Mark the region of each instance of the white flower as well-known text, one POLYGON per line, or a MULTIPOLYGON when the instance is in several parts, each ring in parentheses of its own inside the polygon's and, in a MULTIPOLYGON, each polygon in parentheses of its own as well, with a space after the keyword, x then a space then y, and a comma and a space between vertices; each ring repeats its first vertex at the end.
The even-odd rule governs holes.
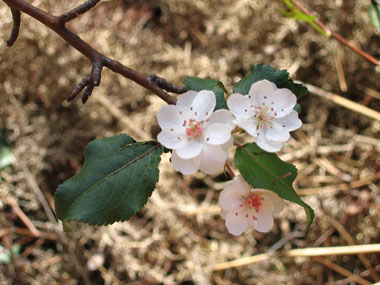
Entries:
POLYGON ((221 193, 219 199, 219 204, 221 208, 221 214, 225 221, 226 226, 229 232, 233 235, 240 235, 250 228, 255 229, 260 232, 266 232, 270 231, 273 225, 273 215, 282 211, 284 207, 284 201, 274 192, 262 189, 252 189, 247 182, 243 179, 241 175, 237 175, 233 180, 226 183, 224 189, 221 193))
POLYGON ((258 146, 268 152, 276 152, 280 150, 285 142, 290 141, 290 136, 289 132, 297 129, 302 126, 302 122, 298 117, 298 113, 293 109, 296 103, 297 97, 287 88, 277 89, 275 84, 267 80, 262 80, 252 84, 247 97, 240 94, 233 94, 228 98, 227 105, 236 118, 233 122, 255 138, 258 146))
POLYGON ((158 122, 162 130, 158 135, 157 139, 161 144, 170 149, 173 149, 171 161, 174 168, 184 174, 191 174, 195 172, 199 169, 208 174, 214 174, 224 166, 229 154, 227 150, 234 143, 230 133, 234 127, 232 114, 229 110, 221 109, 213 112, 216 105, 216 99, 215 94, 211 91, 203 90, 199 92, 193 91, 189 91, 179 96, 176 105, 168 105, 161 108, 157 115, 158 122))

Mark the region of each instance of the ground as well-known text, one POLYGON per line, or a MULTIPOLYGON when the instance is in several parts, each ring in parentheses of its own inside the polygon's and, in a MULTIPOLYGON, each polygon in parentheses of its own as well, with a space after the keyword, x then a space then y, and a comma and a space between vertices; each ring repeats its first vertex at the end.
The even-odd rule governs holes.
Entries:
MULTIPOLYGON (((155 139, 159 130, 155 112, 166 103, 140 86, 105 69, 102 74, 102 82, 84 106, 78 99, 68 104, 65 99, 91 68, 88 60, 68 46, 55 33, 23 14, 20 37, 12 48, 7 48, 5 44, 11 30, 11 14, 3 0, 0 4, 0 131, 15 158, 12 164, 0 171, 0 250, 3 254, 20 244, 20 250, 11 261, 0 263, 0 284, 326 284, 369 284, 380 280, 380 254, 373 252, 363 255, 351 254, 315 257, 294 257, 276 256, 262 261, 215 271, 213 265, 259 254, 306 248, 380 243, 380 116, 368 117, 350 103, 346 107, 312 93, 301 100, 303 126, 279 154, 282 159, 297 166, 299 174, 294 186, 304 200, 315 209, 316 218, 310 229, 305 232, 306 219, 302 208, 288 202, 285 210, 276 218, 273 230, 265 235, 251 230, 238 238, 228 234, 216 203, 226 178, 224 174, 209 176, 199 173, 193 176, 183 176, 173 171, 167 154, 160 165, 161 176, 156 190, 145 207, 127 222, 105 227, 96 227, 73 222, 73 233, 65 234, 38 197, 43 194, 51 205, 58 185, 78 172, 83 162, 83 149, 92 139, 126 133, 138 140, 155 139)), ((230 93, 234 83, 249 73, 252 65, 263 63, 282 69, 288 69, 292 78, 336 94, 379 112, 380 68, 331 38, 327 38, 306 23, 285 18, 280 11, 286 7, 281 1, 152 0, 128 1, 102 1, 96 8, 70 23, 68 27, 104 54, 144 74, 153 73, 181 86, 187 75, 221 80, 230 93)), ((301 1, 319 16, 323 22, 350 42, 376 58, 380 58, 380 34, 371 26, 366 9, 371 1, 309 1, 301 1)), ((31 4, 56 15, 78 5, 80 1, 45 1, 31 0, 31 4)))

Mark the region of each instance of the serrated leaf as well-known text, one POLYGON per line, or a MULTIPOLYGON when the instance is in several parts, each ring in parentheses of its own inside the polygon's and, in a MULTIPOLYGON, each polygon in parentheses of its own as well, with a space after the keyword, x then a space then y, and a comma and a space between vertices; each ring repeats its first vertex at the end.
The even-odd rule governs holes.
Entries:
POLYGON ((275 153, 269 153, 264 151, 254 143, 250 143, 237 148, 235 155, 235 164, 244 178, 251 186, 270 190, 276 193, 283 199, 296 203, 304 208, 306 213, 309 227, 314 219, 314 212, 311 207, 301 200, 301 199, 295 191, 292 185, 297 175, 297 170, 294 166, 279 159, 275 153))
POLYGON ((379 5, 375 3, 373 4, 371 4, 368 8, 368 14, 372 25, 376 30, 380 31, 380 5, 379 5))
POLYGON ((199 91, 204 90, 210 90, 214 92, 216 96, 216 105, 215 110, 222 109, 228 109, 228 108, 224 95, 224 93, 228 93, 224 86, 222 82, 217 80, 211 79, 204 79, 196 77, 192 77, 188 76, 190 77, 186 77, 184 81, 185 87, 189 90, 199 91))
POLYGON ((151 195, 158 180, 159 173, 158 166, 164 148, 156 142, 136 142, 127 135, 120 135, 90 142, 85 149, 85 161, 83 167, 79 173, 60 185, 55 195, 55 205, 57 217, 62 220, 76 220, 88 223, 92 225, 107 225, 119 221, 126 221, 146 204, 147 200, 151 195))

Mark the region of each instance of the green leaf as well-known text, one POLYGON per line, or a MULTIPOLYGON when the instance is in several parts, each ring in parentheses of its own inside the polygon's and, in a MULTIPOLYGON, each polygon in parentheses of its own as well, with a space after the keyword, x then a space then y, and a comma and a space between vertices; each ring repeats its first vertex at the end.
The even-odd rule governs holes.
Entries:
POLYGON ((186 77, 184 81, 185 87, 189 90, 199 91, 204 90, 210 90, 214 92, 216 96, 216 105, 215 110, 222 109, 228 109, 228 108, 225 97, 224 98, 224 93, 228 93, 224 86, 222 82, 217 80, 211 79, 204 79, 196 77, 192 77, 188 76, 190 77, 186 77))
POLYGON ((244 178, 251 186, 270 190, 278 194, 281 198, 298 204, 303 207, 306 213, 309 227, 314 219, 314 212, 310 206, 303 202, 293 188, 292 185, 297 175, 297 170, 294 166, 279 159, 275 153, 269 153, 264 151, 254 143, 249 143, 237 149, 235 155, 235 164, 244 178))
POLYGON ((318 17, 314 15, 308 15, 299 10, 292 4, 290 0, 283 0, 286 5, 288 9, 287 11, 283 10, 281 11, 282 15, 286 16, 286 17, 295 19, 297 21, 303 21, 307 22, 315 29, 322 34, 328 37, 332 36, 329 34, 319 26, 315 23, 315 19, 318 17))
POLYGON ((148 198, 152 193, 158 180, 159 173, 158 166, 164 148, 156 142, 136 142, 127 135, 120 135, 90 142, 85 149, 85 161, 83 167, 79 173, 60 185, 55 195, 55 204, 57 217, 62 220, 76 220, 88 223, 92 225, 107 225, 119 221, 126 221, 146 204, 148 198))
POLYGON ((11 165, 15 162, 15 158, 10 149, 4 140, 0 138, 0 170, 5 168, 11 165))
POLYGON ((307 88, 301 84, 294 83, 292 79, 289 78, 289 73, 285 70, 277 70, 269 65, 258 64, 258 65, 252 67, 252 72, 246 77, 237 82, 234 87, 234 93, 238 93, 244 95, 248 95, 249 91, 252 84, 258 81, 266 79, 276 84, 277 88, 285 88, 289 89, 296 95, 298 99, 307 94, 308 94, 307 88))
POLYGON ((380 5, 376 4, 378 3, 372 3, 368 8, 368 13, 371 23, 376 30, 380 31, 380 5))

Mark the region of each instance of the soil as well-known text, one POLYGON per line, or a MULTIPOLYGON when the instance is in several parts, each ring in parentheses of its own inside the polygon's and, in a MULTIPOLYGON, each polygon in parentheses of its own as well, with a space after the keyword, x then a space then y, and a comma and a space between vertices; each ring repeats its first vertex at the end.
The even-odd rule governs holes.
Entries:
MULTIPOLYGON (((93 139, 125 133, 140 141, 155 139, 159 129, 156 119, 157 110, 166 103, 135 83, 104 69, 100 86, 96 88, 86 105, 82 105, 79 98, 68 104, 65 100, 75 87, 91 70, 90 62, 50 30, 27 15, 22 15, 21 33, 13 47, 8 48, 5 43, 10 33, 12 22, 10 10, 2 0, 0 7, 0 138, 6 141, 14 157, 13 163, 0 171, 0 255, 19 245, 20 249, 9 262, 0 262, 0 284, 306 284, 368 284, 380 281, 380 254, 375 252, 314 257, 310 256, 296 257, 274 256, 259 262, 212 271, 214 265, 255 255, 313 247, 346 246, 380 243, 380 120, 366 115, 314 94, 303 97, 300 101, 303 126, 279 154, 282 159, 297 166, 299 173, 294 185, 304 201, 313 207, 317 216, 310 229, 305 232, 306 218, 302 208, 289 202, 281 215, 276 216, 274 229, 266 234, 250 231, 239 237, 230 236, 219 213, 218 198, 227 177, 223 174, 209 176, 199 173, 192 176, 183 176, 173 171, 166 153, 160 166, 160 180, 147 205, 128 221, 105 227, 98 227, 72 222, 73 232, 65 234, 41 203, 40 193, 53 208, 53 196, 59 184, 79 172, 83 161, 83 148, 93 139)), ((263 63, 289 70, 292 78, 328 91, 379 112, 380 68, 338 42, 321 34, 308 24, 283 17, 281 10, 287 8, 281 1, 151 0, 100 1, 95 8, 69 23, 68 27, 101 52, 131 68, 146 74, 154 73, 180 86, 187 75, 221 80, 230 93, 235 82, 248 74, 253 65, 263 63)), ((371 26, 367 11, 370 1, 308 1, 301 2, 318 15, 320 20, 351 43, 376 58, 380 59, 380 33, 371 26)), ((32 4, 55 15, 79 5, 80 1, 48 1, 30 0, 32 4)))

